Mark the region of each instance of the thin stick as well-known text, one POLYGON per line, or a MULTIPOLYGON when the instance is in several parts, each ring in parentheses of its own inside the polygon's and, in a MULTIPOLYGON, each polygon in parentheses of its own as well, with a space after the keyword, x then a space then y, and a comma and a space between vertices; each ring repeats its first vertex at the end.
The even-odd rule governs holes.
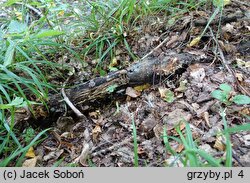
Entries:
POLYGON ((209 26, 211 34, 213 38, 216 43, 218 51, 219 51, 219 55, 221 59, 222 62, 230 74, 232 74, 232 75, 240 90, 249 96, 250 96, 250 93, 242 86, 241 85, 238 80, 234 72, 229 66, 224 56, 222 49, 220 47, 219 43, 218 43, 216 38, 215 37, 211 28, 209 26))
POLYGON ((162 45, 168 41, 168 37, 166 38, 157 46, 153 49, 147 54, 140 59, 141 60, 145 59, 146 58, 151 55, 154 51, 161 47, 162 45))
POLYGON ((42 12, 39 11, 39 10, 28 4, 20 2, 15 2, 15 4, 22 5, 23 5, 35 12, 40 18, 42 16, 42 12))
POLYGON ((78 117, 84 117, 84 113, 83 115, 74 105, 69 99, 66 94, 65 92, 65 88, 64 90, 66 84, 68 81, 70 77, 64 82, 62 89, 61 88, 61 92, 63 97, 63 99, 72 110, 78 117))

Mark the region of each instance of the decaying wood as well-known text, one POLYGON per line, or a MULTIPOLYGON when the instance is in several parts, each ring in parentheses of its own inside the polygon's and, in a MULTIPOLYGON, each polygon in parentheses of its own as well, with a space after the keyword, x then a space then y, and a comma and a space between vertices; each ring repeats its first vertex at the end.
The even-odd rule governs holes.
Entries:
MULTIPOLYGON (((245 17, 244 12, 240 11, 236 11, 236 12, 230 14, 226 16, 222 16, 221 19, 215 19, 209 24, 212 25, 218 25, 221 21, 221 24, 227 24, 225 23, 235 22, 239 20, 244 18, 244 17, 246 18, 248 17, 245 17)), ((206 19, 202 17, 203 18, 200 18, 194 21, 194 25, 197 26, 206 26, 208 23, 210 21, 206 19)))
MULTIPOLYGON (((168 55, 161 60, 154 58, 146 58, 135 63, 126 69, 111 73, 104 77, 98 77, 81 84, 75 87, 69 89, 65 89, 65 92, 70 101, 82 111, 86 110, 90 106, 99 102, 104 98, 116 92, 111 90, 112 87, 118 90, 124 89, 128 86, 133 86, 148 83, 156 83, 159 79, 160 76, 166 76, 173 73, 177 70, 181 68, 185 67, 193 63, 197 63, 205 61, 208 62, 212 59, 202 54, 196 55, 188 53, 183 53, 181 54, 176 54, 168 55)), ((58 94, 50 97, 49 105, 51 112, 63 112, 65 107, 61 96, 58 94)))

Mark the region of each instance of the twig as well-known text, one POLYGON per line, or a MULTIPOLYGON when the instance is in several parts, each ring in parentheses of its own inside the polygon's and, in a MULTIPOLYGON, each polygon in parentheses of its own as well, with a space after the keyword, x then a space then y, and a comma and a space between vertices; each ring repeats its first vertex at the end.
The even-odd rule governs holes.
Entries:
POLYGON ((233 75, 234 79, 239 87, 239 89, 249 96, 250 96, 250 93, 242 86, 241 85, 238 80, 234 72, 228 65, 226 61, 223 53, 219 45, 218 44, 218 49, 222 60, 228 71, 233 75))
POLYGON ((37 9, 30 5, 22 2, 14 2, 16 3, 14 4, 23 5, 35 12, 40 18, 42 16, 42 12, 41 12, 37 9))
POLYGON ((166 38, 157 46, 144 56, 139 60, 143 60, 149 56, 156 50, 162 46, 162 45, 168 41, 168 37, 166 38))
POLYGON ((66 94, 65 92, 65 88, 64 90, 66 84, 70 78, 70 76, 64 83, 62 88, 61 91, 63 98, 63 99, 72 110, 78 117, 85 117, 84 114, 81 113, 74 105, 69 99, 66 94))
POLYGON ((221 59, 222 62, 230 74, 232 74, 232 77, 233 75, 235 81, 239 87, 240 90, 249 96, 250 96, 250 93, 243 87, 242 87, 237 78, 234 72, 229 66, 224 56, 224 54, 218 43, 217 39, 215 37, 211 28, 210 27, 210 31, 213 38, 216 43, 218 51, 219 51, 219 55, 221 59))

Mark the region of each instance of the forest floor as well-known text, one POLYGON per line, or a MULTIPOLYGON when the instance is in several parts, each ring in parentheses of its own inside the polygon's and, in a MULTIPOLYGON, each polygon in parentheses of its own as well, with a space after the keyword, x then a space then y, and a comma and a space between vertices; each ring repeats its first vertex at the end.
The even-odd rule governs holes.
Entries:
MULTIPOLYGON (((47 132, 47 137, 33 148, 35 156, 26 156, 23 166, 41 166, 86 166, 123 167, 146 166, 152 167, 165 166, 183 167, 190 165, 185 163, 188 147, 181 137, 186 138, 190 127, 195 148, 204 151, 216 159, 220 160, 221 166, 225 165, 224 161, 227 157, 227 139, 222 133, 225 128, 225 121, 228 127, 233 127, 250 123, 250 104, 239 105, 232 99, 236 96, 250 96, 250 11, 247 1, 233 1, 228 5, 224 7, 222 16, 218 15, 210 22, 213 10, 210 6, 201 10, 190 11, 170 19, 162 14, 147 17, 138 23, 137 30, 126 33, 126 39, 131 48, 131 52, 138 58, 146 57, 160 60, 167 56, 172 55, 174 60, 175 55, 181 53, 187 53, 203 59, 203 61, 182 66, 168 66, 174 68, 162 68, 169 72, 162 75, 161 79, 157 82, 145 83, 138 86, 128 86, 122 90, 112 92, 108 98, 96 102, 97 105, 93 108, 83 111, 85 118, 76 118, 69 107, 56 121, 51 121, 51 130, 47 132), (199 37, 209 22, 210 24, 203 36, 199 37)), ((230 134, 230 142, 232 150, 232 166, 250 166, 250 131, 239 131, 230 134)), ((82 64, 74 62, 67 62, 71 67, 75 69, 74 75, 70 77, 67 84, 73 86, 93 78, 101 76, 100 72, 93 72, 97 61, 94 54, 87 56, 85 68, 81 70, 82 64)), ((111 62, 103 67, 105 74, 111 71, 110 67, 122 69, 133 64, 133 59, 124 45, 120 45, 116 49, 111 62)), ((59 53, 55 57, 58 62, 66 63, 72 56, 68 53, 59 53)), ((60 78, 51 78, 52 83, 62 85, 64 81, 60 78)), ((207 163, 206 159, 197 154, 201 167, 207 163)))

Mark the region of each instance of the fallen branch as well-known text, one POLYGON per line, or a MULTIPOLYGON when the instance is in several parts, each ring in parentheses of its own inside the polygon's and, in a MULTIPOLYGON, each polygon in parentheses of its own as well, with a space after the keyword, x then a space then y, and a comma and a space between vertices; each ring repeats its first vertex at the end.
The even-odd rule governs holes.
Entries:
MULTIPOLYGON (((102 104, 102 99, 115 95, 117 91, 124 89, 128 86, 132 86, 139 85, 147 83, 157 83, 161 77, 167 76, 174 73, 179 70, 184 68, 193 63, 210 62, 212 58, 203 55, 199 56, 188 53, 183 53, 181 54, 175 54, 166 56, 164 59, 160 60, 156 58, 147 58, 143 59, 135 63, 126 69, 111 73, 104 77, 98 77, 81 84, 75 87, 68 89, 63 90, 63 94, 64 98, 72 108, 76 111, 73 106, 75 106, 81 111, 85 111, 98 104, 102 104)), ((62 104, 61 95, 57 94, 50 97, 49 106, 52 113, 61 113, 65 110, 62 104)))
MULTIPOLYGON (((221 20, 221 24, 224 24, 232 22, 236 22, 240 19, 244 18, 244 13, 240 11, 236 11, 235 13, 230 14, 226 16, 222 16, 221 19, 220 21, 220 19, 216 19, 211 22, 210 25, 216 25, 220 23, 221 20)), ((204 18, 201 18, 194 21, 194 23, 195 26, 206 26, 208 23, 210 21, 204 18)))

